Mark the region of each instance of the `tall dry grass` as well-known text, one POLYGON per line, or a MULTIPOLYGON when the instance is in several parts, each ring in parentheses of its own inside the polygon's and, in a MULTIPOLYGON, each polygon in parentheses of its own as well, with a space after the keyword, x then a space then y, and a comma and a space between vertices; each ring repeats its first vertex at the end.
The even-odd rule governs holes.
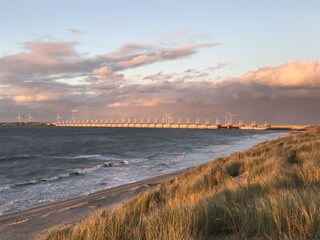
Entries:
POLYGON ((48 236, 47 240, 58 240, 125 239, 129 240, 136 239, 219 239, 223 238, 232 239, 320 239, 320 129, 311 129, 304 133, 294 134, 271 141, 260 144, 246 151, 237 153, 225 158, 220 158, 210 163, 198 167, 186 173, 181 177, 171 180, 127 203, 123 207, 112 212, 105 211, 94 215, 74 227, 68 227, 52 230, 48 236))

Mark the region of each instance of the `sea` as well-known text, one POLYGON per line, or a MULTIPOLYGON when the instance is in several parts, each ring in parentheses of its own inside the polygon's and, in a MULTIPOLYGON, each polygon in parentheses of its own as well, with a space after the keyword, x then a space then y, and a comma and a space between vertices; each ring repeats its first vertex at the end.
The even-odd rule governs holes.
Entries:
POLYGON ((218 157, 227 155, 250 147, 262 142, 276 138, 285 132, 274 131, 236 130, 229 129, 207 130, 175 129, 152 129, 61 127, 38 126, 0 126, 0 215, 26 210, 45 204, 85 195, 101 190, 169 173, 199 165, 213 160, 218 157))

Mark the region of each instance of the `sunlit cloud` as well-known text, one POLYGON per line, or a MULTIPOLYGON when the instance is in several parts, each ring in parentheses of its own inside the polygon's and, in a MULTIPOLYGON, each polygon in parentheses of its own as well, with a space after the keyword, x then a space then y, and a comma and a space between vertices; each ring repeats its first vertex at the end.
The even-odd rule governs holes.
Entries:
POLYGON ((35 95, 19 95, 13 96, 13 100, 17 103, 21 103, 36 102, 44 102, 54 100, 56 100, 58 97, 54 95, 42 94, 37 94, 35 95))
POLYGON ((238 77, 215 80, 215 71, 232 65, 227 62, 213 63, 202 69, 192 65, 185 70, 167 72, 161 69, 150 74, 145 74, 142 67, 160 62, 185 60, 197 53, 201 50, 219 46, 217 43, 197 44, 166 48, 162 46, 142 43, 128 43, 113 51, 99 55, 90 57, 77 51, 77 42, 42 42, 37 41, 24 44, 25 50, 19 53, 0 57, 0 70, 0 107, 2 111, 22 108, 31 109, 38 108, 44 118, 51 112, 74 113, 82 117, 94 115, 100 117, 116 113, 119 109, 124 109, 132 114, 159 117, 159 112, 165 110, 172 111, 182 117, 192 116, 207 117, 216 115, 220 116, 226 111, 234 111, 240 116, 246 116, 248 121, 254 118, 269 121, 282 121, 289 116, 297 121, 303 120, 303 115, 308 114, 309 121, 315 121, 319 116, 316 110, 320 101, 320 63, 316 61, 292 61, 278 66, 266 67, 251 71, 238 77), (132 81, 129 69, 139 69, 139 81, 132 81))
POLYGON ((124 75, 120 73, 114 72, 107 67, 109 66, 103 66, 99 68, 95 68, 92 72, 92 73, 94 76, 98 76, 99 79, 104 80, 114 80, 114 79, 118 80, 123 79, 124 75))
POLYGON ((252 83, 262 84, 277 87, 305 87, 309 88, 316 87, 320 87, 320 65, 318 61, 294 61, 275 67, 267 67, 259 69, 260 70, 250 72, 244 75, 240 78, 242 82, 249 84, 252 83))

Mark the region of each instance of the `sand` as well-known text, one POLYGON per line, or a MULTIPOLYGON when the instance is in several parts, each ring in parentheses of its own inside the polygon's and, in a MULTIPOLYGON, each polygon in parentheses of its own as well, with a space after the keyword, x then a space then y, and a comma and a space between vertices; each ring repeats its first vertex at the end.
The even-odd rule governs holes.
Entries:
MULTIPOLYGON (((45 239, 49 229, 61 225, 75 224, 85 218, 89 215, 100 210, 113 208, 120 205, 129 200, 150 189, 154 188, 164 181, 172 179, 182 174, 191 169, 192 168, 187 169, 164 175, 108 189, 96 192, 86 196, 82 196, 41 206, 28 210, 0 216, 0 240, 22 240, 45 239)), ((261 139, 257 138, 233 147, 220 153, 224 156, 231 154, 237 151, 242 151, 262 142, 271 139, 261 139)), ((280 134, 276 137, 287 135, 285 134, 280 134)), ((270 138, 275 138, 275 136, 270 138)))
POLYGON ((188 169, 176 172, 133 183, 128 184, 96 192, 86 196, 82 196, 41 206, 24 211, 0 216, 0 240, 20 240, 45 239, 49 229, 50 229, 56 226, 74 224, 85 218, 89 215, 99 210, 114 208, 135 197, 147 190, 154 188, 164 181, 172 179, 188 171, 188 169))

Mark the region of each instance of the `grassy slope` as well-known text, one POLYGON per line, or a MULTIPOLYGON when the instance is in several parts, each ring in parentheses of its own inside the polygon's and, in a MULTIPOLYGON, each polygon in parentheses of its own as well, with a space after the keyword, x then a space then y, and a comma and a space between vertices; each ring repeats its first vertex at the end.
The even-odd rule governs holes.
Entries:
POLYGON ((145 193, 114 212, 103 212, 92 216, 73 228, 69 227, 51 231, 47 239, 76 239, 162 239, 216 239, 225 236, 232 239, 243 239, 252 238, 273 239, 320 238, 320 129, 285 137, 258 145, 244 152, 237 153, 225 158, 220 158, 208 164, 203 165, 188 172, 183 176, 161 185, 156 189, 145 193))

